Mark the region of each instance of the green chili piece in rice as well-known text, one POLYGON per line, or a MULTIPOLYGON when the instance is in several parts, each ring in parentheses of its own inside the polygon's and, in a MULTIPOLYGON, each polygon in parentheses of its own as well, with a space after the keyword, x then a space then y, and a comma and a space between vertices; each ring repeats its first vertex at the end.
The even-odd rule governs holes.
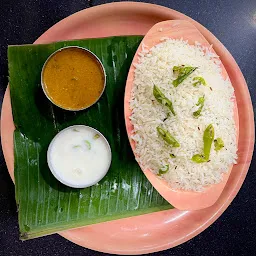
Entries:
POLYGON ((208 125, 208 126, 204 132, 203 140, 204 142, 204 155, 206 160, 208 161, 209 159, 211 147, 214 139, 214 128, 212 124, 208 125))
POLYGON ((192 161, 196 163, 200 163, 207 162, 204 156, 205 155, 197 154, 192 157, 192 161))
POLYGON ((216 150, 217 151, 221 150, 224 146, 224 143, 222 139, 220 138, 218 138, 214 140, 215 151, 216 150))
POLYGON ((154 85, 153 90, 153 94, 157 101, 161 104, 169 108, 173 115, 176 115, 175 111, 174 111, 172 102, 168 99, 156 85, 154 85))
POLYGON ((159 126, 157 128, 158 135, 167 143, 173 147, 180 147, 180 145, 178 141, 167 131, 163 129, 159 126))
POLYGON ((170 154, 171 159, 172 158, 176 158, 176 155, 172 154, 170 154))
POLYGON ((193 84, 194 87, 198 85, 202 85, 206 86, 206 82, 204 78, 202 77, 195 77, 194 76, 193 81, 195 81, 193 84))
POLYGON ((201 114, 201 112, 204 106, 205 98, 203 97, 199 97, 198 102, 196 105, 197 106, 199 106, 198 110, 194 112, 193 113, 194 118, 195 117, 199 117, 201 114))
POLYGON ((203 154, 197 154, 192 157, 192 161, 199 163, 208 162, 209 160, 211 148, 214 138, 214 128, 212 124, 211 124, 205 129, 204 133, 203 138, 204 145, 203 154))
POLYGON ((160 176, 163 174, 167 173, 169 170, 169 165, 167 165, 159 169, 159 171, 157 175, 160 176))
POLYGON ((175 86, 173 87, 177 87, 180 84, 191 74, 197 69, 197 67, 193 67, 187 66, 187 67, 183 65, 181 66, 174 66, 173 68, 173 72, 174 74, 177 73, 178 77, 171 83, 175 86))

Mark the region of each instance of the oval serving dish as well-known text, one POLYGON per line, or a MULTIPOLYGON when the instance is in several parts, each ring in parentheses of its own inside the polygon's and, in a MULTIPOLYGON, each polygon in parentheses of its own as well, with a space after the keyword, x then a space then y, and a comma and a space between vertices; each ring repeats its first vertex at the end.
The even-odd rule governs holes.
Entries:
MULTIPOLYGON (((158 23, 151 28, 142 41, 135 55, 129 72, 126 85, 124 106, 125 110, 125 117, 126 127, 132 149, 135 150, 136 146, 135 142, 130 138, 133 134, 133 126, 130 121, 131 111, 130 106, 131 92, 133 87, 135 66, 138 61, 145 44, 149 50, 154 46, 160 43, 162 38, 180 39, 187 40, 190 45, 194 45, 196 41, 213 52, 214 52, 207 40, 204 37, 190 22, 181 20, 173 20, 171 21, 165 21, 158 23)), ((227 173, 223 174, 223 178, 220 183, 211 185, 204 187, 203 191, 198 192, 181 190, 172 188, 165 180, 159 178, 148 169, 144 169, 141 165, 143 172, 158 192, 171 204, 176 208, 180 210, 199 210, 211 206, 216 202, 223 190, 226 184, 232 169, 233 165, 231 165, 227 173)), ((239 130, 238 109, 234 98, 234 116, 237 134, 237 140, 238 142, 239 130)), ((222 63, 221 62, 222 75, 224 79, 228 78, 228 75, 222 63)))

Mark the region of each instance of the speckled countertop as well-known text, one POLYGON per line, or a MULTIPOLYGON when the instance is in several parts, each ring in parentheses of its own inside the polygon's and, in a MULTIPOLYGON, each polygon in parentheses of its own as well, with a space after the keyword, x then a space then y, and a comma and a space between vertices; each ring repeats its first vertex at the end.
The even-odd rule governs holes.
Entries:
MULTIPOLYGON (((246 79, 254 106, 254 112, 256 112, 256 0, 165 0, 144 1, 144 2, 155 3, 177 10, 193 18, 205 26, 218 37, 235 58, 246 79)), ((248 175, 239 193, 232 203, 220 218, 204 232, 188 242, 175 248, 154 254, 155 255, 205 255, 209 256, 216 255, 227 256, 236 255, 255 255, 256 235, 256 157, 254 156, 248 175)), ((7 45, 31 43, 37 39, 44 31, 63 18, 85 8, 114 1, 89 0, 28 0, 24 1, 8 0, 0 0, 0 87, 0 103, 1 105, 7 82, 7 45)), ((0 151, 0 255, 57 255, 91 255, 95 256, 104 254, 79 247, 66 240, 58 235, 53 235, 24 242, 18 240, 18 229, 17 216, 14 193, 14 186, 10 178, 3 158, 2 151, 0 151)))

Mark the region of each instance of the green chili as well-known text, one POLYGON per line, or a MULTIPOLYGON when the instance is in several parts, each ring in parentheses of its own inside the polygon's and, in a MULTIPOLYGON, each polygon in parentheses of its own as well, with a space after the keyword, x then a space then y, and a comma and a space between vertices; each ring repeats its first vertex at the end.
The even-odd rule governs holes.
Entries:
POLYGON ((221 150, 224 146, 224 143, 222 139, 220 138, 218 138, 214 140, 215 151, 216 150, 217 151, 221 150))
POLYGON ((81 148, 81 145, 74 145, 73 148, 81 148))
POLYGON ((197 154, 192 157, 192 161, 197 162, 195 163, 200 163, 207 162, 209 160, 212 143, 214 139, 214 128, 212 124, 211 124, 205 129, 204 133, 203 138, 204 145, 203 154, 197 154))
POLYGON ((199 106, 198 110, 194 112, 193 113, 194 118, 195 117, 199 117, 201 114, 201 112, 204 106, 205 98, 203 97, 199 97, 198 102, 196 105, 197 106, 199 106))
POLYGON ((206 86, 206 83, 204 78, 202 77, 195 77, 194 76, 193 81, 195 81, 193 84, 194 87, 198 85, 202 85, 206 86))
POLYGON ((161 176, 163 174, 167 173, 169 170, 169 165, 165 165, 167 166, 160 168, 158 174, 156 175, 161 176))
POLYGON ((84 140, 85 143, 89 150, 91 149, 91 144, 88 140, 84 140))
POLYGON ((214 140, 214 128, 212 124, 210 124, 206 129, 204 132, 203 140, 204 142, 204 153, 205 159, 208 161, 209 160, 210 152, 213 140, 214 140))
POLYGON ((197 163, 201 163, 206 162, 206 160, 204 156, 205 155, 197 154, 192 157, 192 161, 193 161, 197 163))
POLYGON ((96 139, 100 138, 100 135, 99 134, 95 134, 94 137, 94 139, 96 139))
POLYGON ((173 147, 179 147, 180 145, 178 141, 167 131, 158 126, 157 129, 157 131, 160 137, 167 143, 173 147))
POLYGON ((172 158, 176 158, 177 157, 173 154, 170 154, 171 159, 172 158))
POLYGON ((183 66, 174 66, 173 68, 173 72, 178 74, 177 80, 176 78, 172 83, 174 86, 175 87, 176 87, 181 83, 192 73, 197 69, 197 67, 193 67, 187 66, 188 67, 181 65, 183 66))
POLYGON ((169 108, 170 110, 173 114, 174 115, 176 115, 175 111, 174 111, 172 102, 168 99, 156 85, 154 85, 153 90, 153 94, 157 101, 161 104, 169 108))

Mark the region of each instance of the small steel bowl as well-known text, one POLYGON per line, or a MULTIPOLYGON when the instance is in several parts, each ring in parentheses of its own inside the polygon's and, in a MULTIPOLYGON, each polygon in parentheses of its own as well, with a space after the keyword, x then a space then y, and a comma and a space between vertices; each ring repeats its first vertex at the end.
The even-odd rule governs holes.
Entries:
POLYGON ((106 84, 106 74, 105 69, 101 61, 94 53, 87 49, 82 47, 76 46, 68 46, 59 49, 51 54, 47 59, 44 64, 41 73, 41 84, 43 91, 45 95, 53 104, 62 109, 70 111, 79 111, 84 110, 90 107, 96 103, 100 98, 105 90, 106 84), (48 94, 45 88, 45 86, 43 76, 45 68, 49 60, 57 53, 68 48, 76 48, 81 49, 90 55, 99 65, 99 67, 100 67, 104 77, 104 83, 102 91, 98 98, 90 105, 84 108, 76 109, 65 108, 55 103, 48 94))

